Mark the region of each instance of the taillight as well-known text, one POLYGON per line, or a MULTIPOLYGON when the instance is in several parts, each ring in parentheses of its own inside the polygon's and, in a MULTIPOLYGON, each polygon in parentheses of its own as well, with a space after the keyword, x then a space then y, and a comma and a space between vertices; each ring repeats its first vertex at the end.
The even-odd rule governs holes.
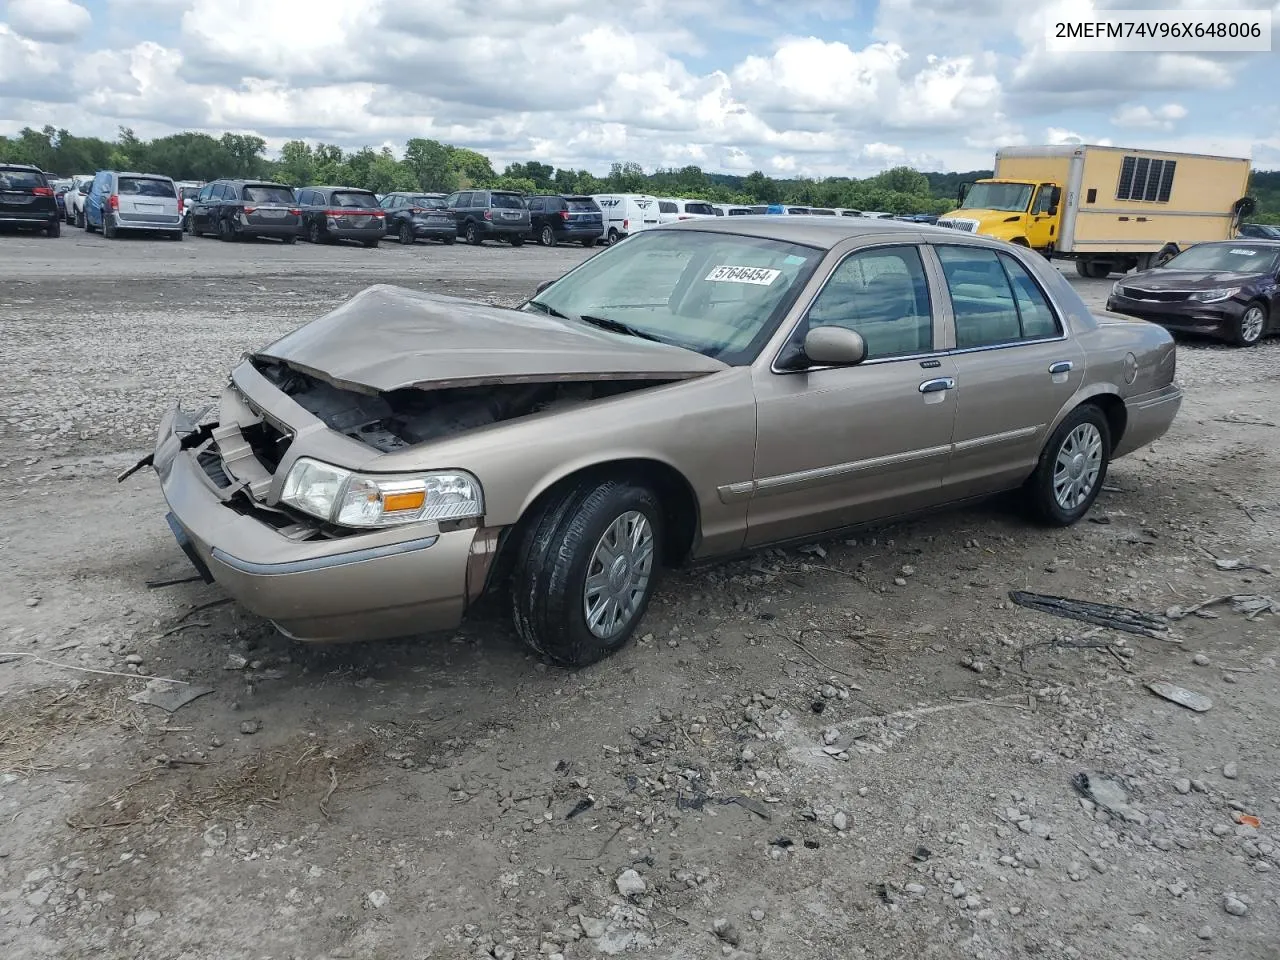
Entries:
POLYGON ((300 216, 302 211, 298 208, 289 208, 288 213, 292 216, 300 216))
POLYGON ((487 209, 483 212, 483 219, 488 220, 492 220, 492 211, 487 209))
POLYGON ((119 199, 117 195, 111 194, 108 200, 108 206, 110 210, 117 211, 119 207, 119 199))
POLYGON ((53 196, 54 192, 52 188, 46 186, 44 187, 35 187, 32 192, 36 196, 53 196))
POLYGON ((246 216, 252 214, 256 212, 257 208, 252 206, 246 206, 243 208, 243 212, 246 216))
POLYGON ((629 219, 623 219, 623 230, 625 231, 629 229, 629 219))
POLYGON ((559 214, 562 220, 567 221, 570 219, 570 213, 567 209, 565 210, 561 210, 559 214))
POLYGON ((381 217, 385 216, 385 212, 379 209, 369 211, 369 215, 376 217, 381 217))

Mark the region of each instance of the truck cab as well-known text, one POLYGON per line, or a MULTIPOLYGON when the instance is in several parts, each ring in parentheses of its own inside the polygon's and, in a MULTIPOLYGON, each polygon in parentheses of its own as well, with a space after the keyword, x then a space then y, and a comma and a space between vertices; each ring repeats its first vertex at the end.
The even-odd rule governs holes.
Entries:
POLYGON ((984 179, 962 185, 958 196, 959 208, 939 218, 937 225, 993 237, 1032 248, 1051 256, 1061 232, 1061 205, 1062 185, 1058 183, 1008 179, 984 179))

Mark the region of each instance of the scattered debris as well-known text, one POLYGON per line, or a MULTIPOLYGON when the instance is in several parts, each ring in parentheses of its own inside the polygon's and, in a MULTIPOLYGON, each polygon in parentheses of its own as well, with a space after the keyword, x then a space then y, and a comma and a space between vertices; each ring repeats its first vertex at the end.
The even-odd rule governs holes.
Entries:
POLYGON ((209 686, 186 684, 174 687, 174 681, 157 678, 151 680, 144 689, 128 698, 132 702, 158 707, 172 714, 197 699, 213 692, 214 688, 209 686))
POLYGON ((621 895, 629 899, 644 894, 647 890, 647 885, 643 877, 633 869, 628 869, 619 874, 615 881, 616 888, 621 895))
POLYGON ((1072 786, 1080 795, 1111 816, 1120 820, 1133 821, 1146 819, 1130 804, 1128 790, 1115 777, 1099 772, 1088 773, 1082 772, 1072 777, 1072 786))
POLYGON ((1280 614, 1280 602, 1268 596, 1245 594, 1216 596, 1187 607, 1175 605, 1167 609, 1164 616, 1170 620, 1180 620, 1193 614, 1200 614, 1208 608, 1231 601, 1233 612, 1244 615, 1247 619, 1252 620, 1264 613, 1270 612, 1280 614))
POLYGON ((734 947, 738 946, 740 942, 740 936, 735 926, 726 919, 721 918, 715 921, 713 925, 713 931, 720 940, 734 947))
POLYGON ((768 820, 772 820, 772 813, 765 804, 754 798, 741 795, 736 795, 720 801, 726 804, 734 803, 755 814, 763 819, 768 820))
POLYGON ((1129 608, 1020 591, 1011 591, 1008 596, 1015 604, 1065 618, 1093 624, 1098 626, 1167 641, 1181 643, 1180 639, 1171 634, 1168 626, 1162 618, 1146 612, 1129 608))
POLYGON ((593 797, 585 797, 576 804, 566 815, 565 819, 572 819, 576 817, 590 809, 595 805, 595 801, 593 797))
POLYGON ((1255 571, 1268 575, 1272 575, 1272 569, 1269 565, 1261 564, 1255 564, 1238 559, 1227 559, 1215 558, 1215 565, 1218 570, 1225 571, 1255 571))
POLYGON ((1147 688, 1160 697, 1197 712, 1205 712, 1212 708, 1212 700, 1206 696, 1165 681, 1151 681, 1146 684, 1147 688))
POLYGON ((1225 779, 1235 780, 1238 776, 1238 768, 1237 763, 1233 761, 1229 761, 1223 766, 1222 773, 1225 779))
POLYGON ((262 727, 261 721, 256 719, 249 719, 241 722, 239 727, 240 733, 244 735, 253 735, 260 731, 262 727))
POLYGON ((389 901, 389 895, 384 891, 378 889, 370 891, 366 896, 366 899, 370 907, 374 909, 381 909, 386 906, 389 901))
POLYGON ((1240 917, 1245 916, 1248 911, 1248 907, 1246 903, 1236 895, 1231 893, 1226 893, 1223 898, 1223 908, 1226 913, 1233 916, 1240 917))

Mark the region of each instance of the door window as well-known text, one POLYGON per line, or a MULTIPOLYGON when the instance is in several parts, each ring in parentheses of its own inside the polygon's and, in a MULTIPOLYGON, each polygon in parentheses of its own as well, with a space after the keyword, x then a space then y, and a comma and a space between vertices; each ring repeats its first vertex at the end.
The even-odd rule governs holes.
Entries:
POLYGON ((528 202, 528 209, 532 212, 540 213, 544 211, 546 201, 542 198, 530 198, 528 202))
POLYGON ((1040 187, 1032 212, 1034 215, 1048 215, 1051 205, 1053 186, 1045 184, 1040 187))
POLYGON ((961 349, 992 346, 1055 335, 1058 331, 1057 321, 1043 293, 1027 271, 1011 257, 991 250, 972 247, 940 245, 935 248, 941 261, 953 307, 955 322, 957 347, 961 349))
POLYGON ((914 245, 875 248, 852 254, 836 267, 808 311, 808 329, 821 326, 839 326, 859 333, 865 340, 868 360, 926 353, 933 349, 933 320, 926 276, 919 251, 914 245))

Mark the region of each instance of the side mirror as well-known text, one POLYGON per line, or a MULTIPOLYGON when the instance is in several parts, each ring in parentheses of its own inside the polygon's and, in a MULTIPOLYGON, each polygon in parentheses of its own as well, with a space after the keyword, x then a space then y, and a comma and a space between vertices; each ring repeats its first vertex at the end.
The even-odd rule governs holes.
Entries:
POLYGON ((819 326, 810 329, 803 342, 803 354, 810 364, 821 366, 850 366, 860 364, 866 357, 866 346, 864 338, 859 334, 846 328, 834 326, 819 326))
POLYGON ((535 294, 542 292, 554 283, 554 279, 546 280, 538 284, 536 288, 535 294))

